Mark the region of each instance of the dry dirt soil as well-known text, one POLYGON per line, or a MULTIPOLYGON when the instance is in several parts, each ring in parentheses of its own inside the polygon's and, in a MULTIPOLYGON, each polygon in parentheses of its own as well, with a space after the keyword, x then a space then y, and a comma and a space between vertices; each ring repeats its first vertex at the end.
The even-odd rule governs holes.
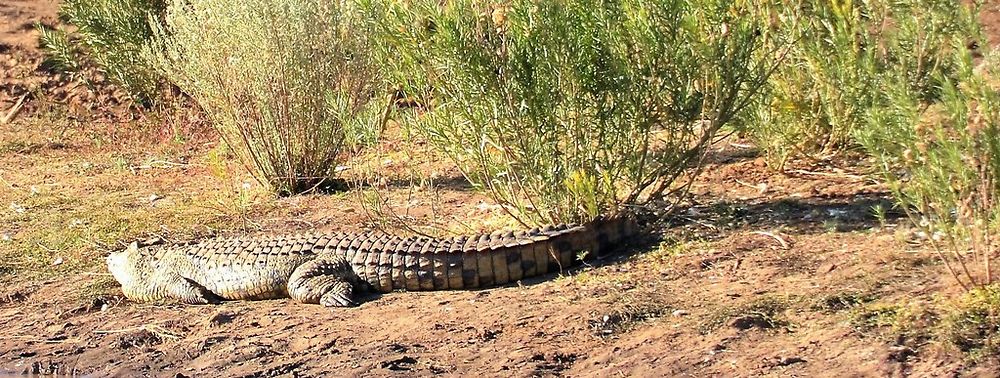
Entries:
MULTIPOLYGON (((864 168, 837 169, 803 166, 781 175, 768 170, 754 148, 734 139, 714 147, 708 168, 693 187, 693 206, 678 216, 657 222, 648 235, 621 246, 617 255, 577 269, 487 290, 389 294, 368 299, 358 307, 332 310, 280 300, 201 306, 132 303, 124 299, 101 265, 102 255, 126 242, 142 237, 191 238, 217 234, 360 230, 372 225, 354 195, 327 195, 245 200, 239 190, 241 179, 218 173, 218 167, 240 169, 214 160, 216 138, 210 131, 176 126, 189 120, 183 115, 153 121, 128 119, 128 106, 114 95, 79 87, 72 80, 41 70, 32 22, 55 23, 55 1, 0 1, 0 118, 27 92, 29 100, 11 124, 0 126, 0 211, 11 213, 0 227, 0 285, 0 373, 96 376, 245 377, 374 376, 998 376, 997 364, 989 359, 975 362, 936 335, 934 318, 960 292, 930 251, 895 212, 877 220, 871 209, 889 204, 883 187, 865 178, 864 168), (76 240, 55 238, 75 229, 76 240), (60 233, 39 234, 47 226, 60 233)), ((389 193, 410 202, 413 220, 446 223, 464 219, 487 219, 496 211, 457 177, 439 186, 435 205, 413 198, 405 187, 389 193)), ((996 5, 984 17, 996 25, 996 5)), ((454 168, 438 166, 443 175, 455 176, 454 168)))

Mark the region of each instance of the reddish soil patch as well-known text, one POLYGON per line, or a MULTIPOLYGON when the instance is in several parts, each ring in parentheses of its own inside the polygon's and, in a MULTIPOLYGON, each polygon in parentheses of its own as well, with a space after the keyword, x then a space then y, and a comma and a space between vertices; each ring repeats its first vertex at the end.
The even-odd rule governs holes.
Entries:
POLYGON ((11 0, 0 3, 0 53, 3 49, 15 46, 32 47, 36 46, 38 42, 38 35, 34 24, 39 23, 51 26, 56 24, 59 0, 11 0))

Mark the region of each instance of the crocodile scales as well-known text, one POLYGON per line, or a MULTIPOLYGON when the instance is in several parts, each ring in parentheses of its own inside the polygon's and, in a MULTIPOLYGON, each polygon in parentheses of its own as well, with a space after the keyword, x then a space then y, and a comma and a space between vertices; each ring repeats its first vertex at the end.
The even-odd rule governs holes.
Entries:
POLYGON ((577 261, 578 252, 587 252, 589 256, 600 255, 637 231, 631 218, 598 219, 585 224, 561 225, 516 232, 505 232, 448 238, 402 237, 384 233, 340 233, 251 238, 213 239, 194 244, 139 247, 134 243, 127 249, 112 253, 107 259, 109 269, 129 299, 140 301, 171 299, 191 304, 215 303, 221 300, 251 300, 289 297, 297 301, 334 307, 355 305, 354 294, 366 291, 386 293, 397 290, 427 290, 472 289, 500 285, 561 270, 577 261))

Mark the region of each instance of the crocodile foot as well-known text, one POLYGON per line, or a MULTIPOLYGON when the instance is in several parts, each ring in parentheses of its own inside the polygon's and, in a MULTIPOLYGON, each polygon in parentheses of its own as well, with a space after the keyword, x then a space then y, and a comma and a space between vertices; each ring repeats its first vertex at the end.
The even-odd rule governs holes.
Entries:
POLYGON ((296 268, 288 281, 288 292, 290 297, 303 303, 314 304, 321 304, 328 307, 344 307, 358 305, 353 300, 354 284, 359 281, 349 264, 344 258, 324 258, 310 261, 296 268))

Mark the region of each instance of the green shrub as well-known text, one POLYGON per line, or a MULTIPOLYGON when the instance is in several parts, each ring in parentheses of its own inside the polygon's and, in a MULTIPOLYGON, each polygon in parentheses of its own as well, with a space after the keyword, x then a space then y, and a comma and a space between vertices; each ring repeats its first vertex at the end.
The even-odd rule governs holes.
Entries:
POLYGON ((678 0, 592 0, 483 2, 474 0, 389 2, 368 0, 363 2, 374 21, 388 74, 408 93, 431 107, 431 111, 409 124, 441 152, 455 162, 467 178, 523 223, 572 221, 618 211, 624 206, 661 198, 672 189, 685 189, 676 182, 685 172, 694 173, 706 147, 720 128, 745 106, 766 77, 769 67, 751 61, 759 46, 757 26, 745 20, 731 3, 678 0))
POLYGON ((381 118, 381 107, 370 101, 380 83, 366 47, 366 32, 356 22, 351 9, 336 2, 305 0, 176 0, 167 8, 166 28, 156 30, 159 66, 170 80, 195 99, 207 113, 224 139, 257 180, 283 194, 301 193, 330 182, 348 135, 360 138, 381 118))
POLYGON ((128 93, 139 103, 150 104, 161 78, 143 52, 152 37, 151 23, 159 23, 166 4, 164 0, 65 0, 60 7, 60 17, 77 28, 73 33, 63 30, 50 30, 40 26, 41 34, 41 43, 49 56, 49 64, 58 69, 70 72, 77 72, 86 65, 93 64, 106 73, 109 79, 128 93))
MULTIPOLYGON (((867 112, 878 104, 879 83, 884 75, 903 75, 908 89, 925 104, 937 99, 940 77, 953 77, 955 65, 950 49, 952 39, 958 37, 974 41, 978 36, 976 10, 954 0, 845 0, 829 1, 807 0, 774 0, 758 9, 757 17, 773 20, 766 39, 770 51, 780 51, 785 61, 769 81, 767 98, 755 110, 745 125, 751 137, 767 156, 769 164, 780 169, 792 157, 820 161, 835 157, 857 146, 851 134, 864 122, 867 112)), ((762 59, 771 60, 774 56, 764 55, 762 59)))
POLYGON ((880 102, 869 110, 868 125, 857 132, 858 139, 876 160, 896 200, 927 237, 956 279, 967 289, 995 282, 991 258, 997 251, 997 236, 1000 232, 1000 205, 995 201, 1000 188, 1000 94, 1000 55, 991 53, 975 68, 973 57, 964 47, 965 40, 955 40, 952 45, 957 64, 954 78, 940 77, 940 97, 938 103, 927 106, 920 97, 920 93, 911 89, 909 79, 900 74, 885 80, 879 88, 880 102))

